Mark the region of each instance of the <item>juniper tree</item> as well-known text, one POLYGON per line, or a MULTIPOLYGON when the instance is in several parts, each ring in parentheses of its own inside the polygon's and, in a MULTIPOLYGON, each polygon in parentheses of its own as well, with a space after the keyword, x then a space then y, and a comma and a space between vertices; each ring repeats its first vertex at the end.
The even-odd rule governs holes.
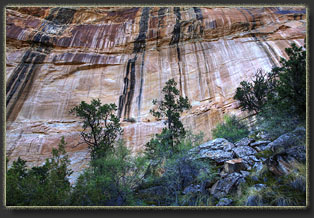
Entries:
POLYGON ((102 105, 101 101, 98 99, 93 99, 90 104, 89 104, 84 101, 81 102, 80 105, 76 106, 70 110, 70 113, 74 114, 79 118, 83 119, 83 131, 80 133, 84 141, 88 146, 90 150, 92 160, 104 157, 108 151, 113 149, 114 143, 118 136, 122 133, 122 129, 120 126, 119 118, 113 113, 117 110, 116 104, 106 104, 102 105))
POLYGON ((165 118, 164 122, 167 127, 163 129, 162 135, 157 135, 155 140, 153 139, 146 145, 151 152, 156 149, 156 144, 158 140, 165 146, 166 144, 165 150, 169 149, 174 152, 175 148, 175 144, 179 142, 180 138, 181 137, 185 136, 186 132, 180 119, 180 115, 184 110, 192 108, 189 102, 188 97, 183 97, 179 95, 179 91, 176 87, 177 84, 174 79, 171 79, 166 82, 166 86, 162 90, 163 99, 159 101, 155 99, 153 100, 153 104, 157 106, 157 110, 150 110, 150 113, 157 118, 160 119, 165 118))

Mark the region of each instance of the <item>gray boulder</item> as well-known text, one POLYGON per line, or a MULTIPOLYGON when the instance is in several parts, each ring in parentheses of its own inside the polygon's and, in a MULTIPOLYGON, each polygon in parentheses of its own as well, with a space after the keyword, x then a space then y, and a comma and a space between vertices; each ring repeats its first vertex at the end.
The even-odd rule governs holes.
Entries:
POLYGON ((236 157, 240 158, 244 158, 242 157, 253 155, 257 153, 254 149, 248 146, 238 146, 240 147, 236 147, 232 149, 236 156, 236 157))
POLYGON ((259 141, 255 142, 250 145, 252 147, 257 151, 259 152, 270 149, 270 146, 267 145, 272 142, 267 140, 266 140, 264 141, 259 141))
POLYGON ((232 150, 235 146, 230 142, 225 139, 221 138, 218 138, 202 144, 194 148, 189 151, 190 157, 193 159, 210 159, 214 161, 219 164, 221 164, 228 160, 232 159, 234 158, 234 154, 232 150))
POLYGON ((184 189, 185 190, 181 193, 186 194, 201 192, 201 188, 200 185, 196 185, 192 184, 190 185, 184 189))
POLYGON ((240 172, 241 170, 245 170, 246 168, 241 158, 237 158, 239 159, 234 159, 226 161, 224 165, 224 172, 228 173, 229 174, 235 172, 240 172))
POLYGON ((235 146, 239 147, 237 146, 249 146, 252 142, 256 141, 255 140, 251 138, 250 138, 247 137, 243 138, 236 142, 235 145, 235 146))
POLYGON ((233 172, 235 173, 228 174, 226 177, 219 180, 213 185, 210 192, 215 198, 220 199, 224 197, 228 194, 237 190, 239 184, 245 182, 243 175, 241 173, 233 172))
POLYGON ((233 159, 234 157, 234 153, 232 152, 227 152, 223 150, 204 150, 200 152, 199 158, 202 159, 209 159, 214 160, 217 164, 221 164, 228 160, 233 159))
POLYGON ((228 206, 232 205, 232 201, 233 203, 232 199, 226 198, 221 198, 217 204, 215 205, 218 206, 228 206))
POLYGON ((250 197, 249 195, 245 205, 248 206, 264 206, 263 201, 261 196, 257 195, 250 195, 250 197))
POLYGON ((293 131, 282 135, 272 142, 268 144, 268 145, 273 152, 278 153, 282 152, 289 148, 296 146, 300 146, 305 145, 305 143, 306 131, 304 127, 298 127, 293 131))
POLYGON ((218 138, 213 140, 212 140, 208 142, 202 144, 198 146, 200 149, 204 149, 217 150, 231 151, 231 150, 234 146, 234 144, 223 138, 218 138))

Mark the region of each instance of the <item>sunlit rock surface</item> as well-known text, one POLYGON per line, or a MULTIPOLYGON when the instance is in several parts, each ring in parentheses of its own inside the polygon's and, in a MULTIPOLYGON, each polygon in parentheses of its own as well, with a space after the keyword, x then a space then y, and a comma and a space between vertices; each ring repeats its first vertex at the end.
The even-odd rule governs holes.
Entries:
POLYGON ((81 169, 87 166, 89 157, 86 144, 82 143, 79 133, 82 128, 79 120, 67 112, 83 100, 89 102, 93 98, 99 98, 104 103, 116 103, 119 109, 117 113, 121 118, 126 144, 135 152, 143 151, 143 146, 152 136, 163 128, 163 123, 150 115, 149 110, 153 108, 152 100, 161 97, 161 91, 167 80, 173 77, 177 82, 181 95, 188 96, 193 108, 184 114, 182 119, 186 127, 195 133, 204 132, 206 141, 211 138, 211 131, 222 119, 225 113, 244 115, 239 109, 237 104, 232 98, 241 80, 249 80, 259 67, 267 71, 279 63, 280 57, 288 57, 283 50, 293 42, 299 45, 304 45, 306 30, 306 9, 301 7, 288 8, 284 7, 259 8, 247 7, 221 7, 217 8, 201 7, 90 7, 53 8, 47 7, 7 7, 6 12, 6 99, 7 109, 6 138, 6 150, 11 162, 20 156, 32 165, 41 164, 50 154, 53 147, 57 147, 61 136, 65 137, 72 167, 75 172, 72 179, 76 177, 81 169), (126 120, 136 120, 135 124, 126 120))

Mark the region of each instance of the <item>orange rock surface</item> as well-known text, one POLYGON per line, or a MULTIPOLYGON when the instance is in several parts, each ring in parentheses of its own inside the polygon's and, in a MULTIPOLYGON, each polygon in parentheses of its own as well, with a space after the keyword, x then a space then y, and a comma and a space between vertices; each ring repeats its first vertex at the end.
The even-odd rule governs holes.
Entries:
POLYGON ((154 119, 148 111, 153 108, 152 100, 161 98, 161 91, 167 80, 173 78, 177 81, 181 95, 189 97, 193 109, 184 113, 182 119, 186 127, 195 133, 204 132, 206 141, 211 138, 211 131, 222 119, 225 113, 244 115, 233 98, 236 89, 242 80, 250 80, 259 67, 269 72, 273 66, 279 65, 280 57, 288 57, 283 50, 293 42, 299 45, 304 45, 306 33, 306 9, 302 7, 148 7, 76 7, 66 8, 36 7, 6 7, 6 68, 7 96, 6 150, 11 163, 19 156, 33 165, 41 164, 50 154, 53 147, 57 147, 61 137, 64 136, 74 172, 72 180, 76 178, 80 171, 87 166, 89 157, 87 146, 80 137, 81 124, 79 119, 69 114, 68 111, 83 100, 89 102, 93 98, 98 98, 104 103, 116 103, 122 123, 126 145, 135 152, 140 152, 147 141, 163 128, 163 123, 154 119), (125 121, 132 118, 136 123, 125 121))

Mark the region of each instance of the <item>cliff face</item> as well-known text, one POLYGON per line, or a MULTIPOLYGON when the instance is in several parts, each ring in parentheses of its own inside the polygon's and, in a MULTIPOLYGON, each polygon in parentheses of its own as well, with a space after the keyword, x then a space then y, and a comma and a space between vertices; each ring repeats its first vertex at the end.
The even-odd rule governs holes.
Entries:
MULTIPOLYGON (((35 7, 7 7, 6 12, 6 103, 7 107, 6 142, 7 154, 12 162, 19 156, 33 165, 39 164, 50 155, 52 148, 58 146, 61 136, 65 137, 73 171, 78 172, 86 166, 88 159, 87 145, 83 143, 80 137, 81 124, 79 120, 67 112, 83 100, 89 102, 93 98, 99 98, 104 103, 116 103, 124 131, 124 138, 128 147, 137 152, 143 149, 144 144, 163 127, 162 121, 156 121, 148 111, 153 108, 152 100, 161 97, 161 91, 167 79, 174 78, 177 82, 182 96, 188 96, 193 107, 183 115, 183 121, 186 127, 195 133, 204 132, 205 140, 210 138, 211 130, 222 118, 225 113, 242 114, 232 97, 241 80, 249 80, 259 67, 268 72, 274 65, 279 65, 279 57, 287 57, 284 50, 292 42, 303 46, 306 33, 306 9, 300 7, 288 8, 250 8, 222 7, 218 8, 180 7, 96 7, 92 8, 82 7, 61 8, 35 7), (136 122, 128 122, 132 117, 136 122)), ((74 172, 73 179, 78 174, 74 172)))

